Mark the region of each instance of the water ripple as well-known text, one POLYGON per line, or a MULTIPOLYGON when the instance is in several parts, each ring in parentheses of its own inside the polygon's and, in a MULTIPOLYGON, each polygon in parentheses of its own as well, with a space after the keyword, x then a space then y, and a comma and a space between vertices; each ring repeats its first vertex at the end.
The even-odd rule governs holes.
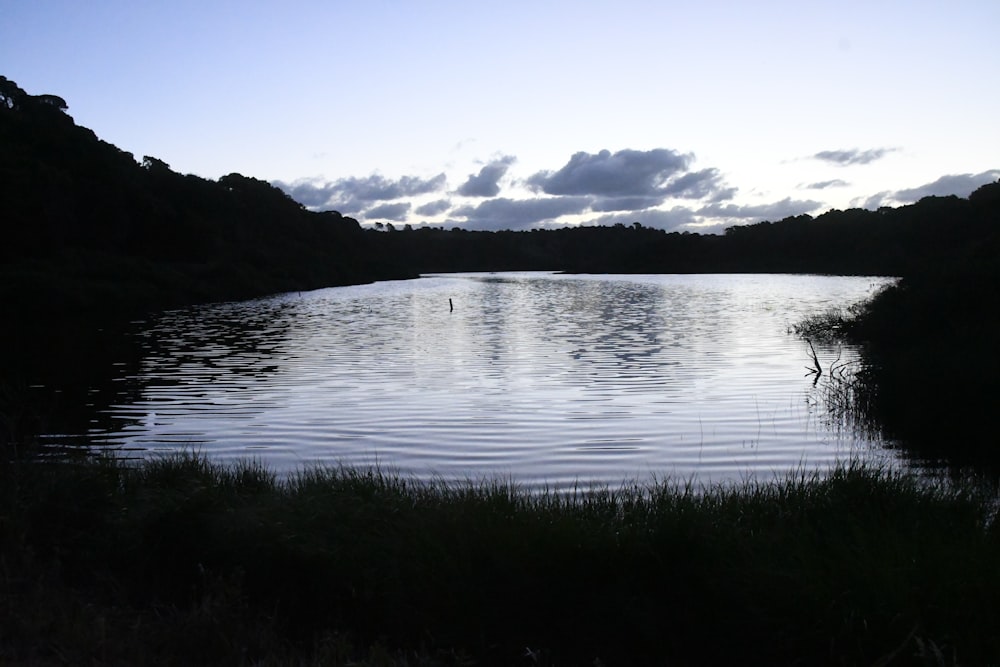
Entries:
MULTIPOLYGON (((139 389, 108 410, 117 426, 92 431, 94 443, 153 452, 195 447, 223 460, 256 456, 284 472, 312 463, 383 466, 418 476, 442 475, 474 478, 506 474, 530 486, 615 483, 627 478, 740 479, 749 474, 772 474, 802 465, 819 466, 879 445, 832 427, 821 418, 803 367, 810 360, 803 342, 787 333, 789 325, 808 315, 864 299, 878 279, 806 276, 567 276, 527 272, 523 274, 455 274, 332 289, 167 312, 140 331, 144 358, 139 372, 119 379, 139 389)), ((855 351, 819 348, 821 356, 849 360, 855 351)))

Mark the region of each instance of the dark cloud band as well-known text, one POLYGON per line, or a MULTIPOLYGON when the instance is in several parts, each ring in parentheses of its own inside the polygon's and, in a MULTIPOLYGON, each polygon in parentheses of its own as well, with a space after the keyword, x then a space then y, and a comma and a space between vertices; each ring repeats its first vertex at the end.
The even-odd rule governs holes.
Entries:
POLYGON ((841 166, 864 165, 874 162, 882 158, 897 149, 880 147, 866 150, 857 149, 820 151, 812 156, 815 159, 827 162, 841 166))
POLYGON ((316 209, 332 208, 349 213, 355 213, 370 207, 374 202, 389 202, 400 198, 420 196, 443 190, 446 184, 446 175, 442 173, 427 179, 411 176, 405 176, 394 180, 375 174, 365 177, 349 177, 330 182, 307 179, 300 180, 289 184, 279 181, 274 182, 275 186, 281 189, 305 206, 316 209))
POLYGON ((694 157, 667 149, 656 149, 648 151, 623 150, 613 154, 606 150, 593 154, 579 152, 573 155, 567 164, 557 171, 541 171, 528 178, 526 182, 533 189, 552 195, 592 195, 608 197, 639 196, 654 196, 667 194, 666 190, 670 179, 685 171, 694 157))
POLYGON ((462 207, 453 211, 454 216, 465 219, 463 226, 473 229, 488 229, 493 230, 510 229, 514 230, 529 228, 541 223, 554 221, 563 216, 580 214, 589 210, 592 200, 588 197, 554 197, 519 200, 504 198, 489 199, 474 206, 462 207))
POLYGON ((929 196, 951 196, 968 197, 973 191, 982 186, 1000 180, 1000 170, 993 169, 976 174, 959 174, 945 175, 932 182, 913 188, 891 191, 884 191, 860 200, 856 200, 854 204, 870 210, 874 210, 882 206, 910 204, 929 196))

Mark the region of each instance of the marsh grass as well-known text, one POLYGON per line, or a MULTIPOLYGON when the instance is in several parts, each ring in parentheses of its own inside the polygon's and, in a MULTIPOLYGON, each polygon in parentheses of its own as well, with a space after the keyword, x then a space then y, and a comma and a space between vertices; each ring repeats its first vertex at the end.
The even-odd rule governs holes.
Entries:
POLYGON ((706 488, 668 482, 562 493, 526 493, 510 480, 416 482, 376 469, 312 468, 281 481, 257 462, 220 466, 192 453, 133 464, 107 458, 58 464, 50 462, 4 471, 17 477, 17 494, 4 494, 0 559, 0 662, 7 664, 593 664, 596 658, 604 664, 872 664, 889 655, 899 664, 923 664, 937 652, 974 665, 999 659, 1000 532, 993 521, 995 493, 972 483, 932 482, 852 464, 822 474, 799 472, 780 482, 706 488))
POLYGON ((842 345, 853 343, 848 334, 864 311, 865 304, 860 304, 844 309, 837 309, 809 317, 790 327, 789 332, 797 335, 807 343, 809 351, 803 365, 807 375, 813 378, 813 398, 821 408, 828 424, 849 433, 863 436, 870 440, 880 441, 885 433, 879 411, 879 385, 876 372, 867 356, 844 359, 842 345), (837 350, 836 356, 826 355, 821 358, 814 345, 814 341, 837 350))

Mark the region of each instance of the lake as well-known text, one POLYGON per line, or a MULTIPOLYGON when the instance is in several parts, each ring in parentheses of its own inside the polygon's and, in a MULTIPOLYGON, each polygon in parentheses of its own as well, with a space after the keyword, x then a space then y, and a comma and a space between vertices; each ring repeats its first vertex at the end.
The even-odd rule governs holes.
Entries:
MULTIPOLYGON (((187 448, 223 461, 257 458, 282 475, 316 463, 373 466, 419 478, 474 479, 505 477, 532 488, 674 479, 712 483, 783 474, 793 468, 821 469, 852 456, 896 466, 895 451, 859 432, 827 410, 821 385, 815 387, 809 345, 789 330, 804 317, 864 300, 891 278, 794 275, 568 275, 532 273, 430 275, 414 280, 327 289, 171 311, 135 325, 130 335, 140 353, 136 364, 121 364, 114 380, 122 390, 90 420, 88 442, 141 456, 187 448)), ((816 345, 823 367, 857 359, 855 349, 816 345)))

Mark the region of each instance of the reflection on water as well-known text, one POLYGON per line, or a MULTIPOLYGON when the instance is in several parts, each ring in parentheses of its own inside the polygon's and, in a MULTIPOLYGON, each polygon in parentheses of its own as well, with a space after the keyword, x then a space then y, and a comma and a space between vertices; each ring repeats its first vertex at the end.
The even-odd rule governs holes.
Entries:
MULTIPOLYGON (((94 442, 145 452, 194 447, 223 460, 255 456, 282 472, 318 462, 381 466, 407 474, 468 478, 507 474, 529 486, 675 477, 714 481, 785 471, 800 465, 825 467, 839 456, 886 456, 880 447, 830 422, 804 369, 811 362, 806 344, 788 333, 789 326, 807 315, 862 300, 885 279, 778 275, 580 276, 522 273, 438 275, 415 280, 339 288, 167 312, 137 332, 143 357, 138 369, 119 379, 138 388, 106 412, 117 424, 94 423, 90 435, 94 442)), ((821 358, 849 360, 855 351, 817 348, 821 358)))

